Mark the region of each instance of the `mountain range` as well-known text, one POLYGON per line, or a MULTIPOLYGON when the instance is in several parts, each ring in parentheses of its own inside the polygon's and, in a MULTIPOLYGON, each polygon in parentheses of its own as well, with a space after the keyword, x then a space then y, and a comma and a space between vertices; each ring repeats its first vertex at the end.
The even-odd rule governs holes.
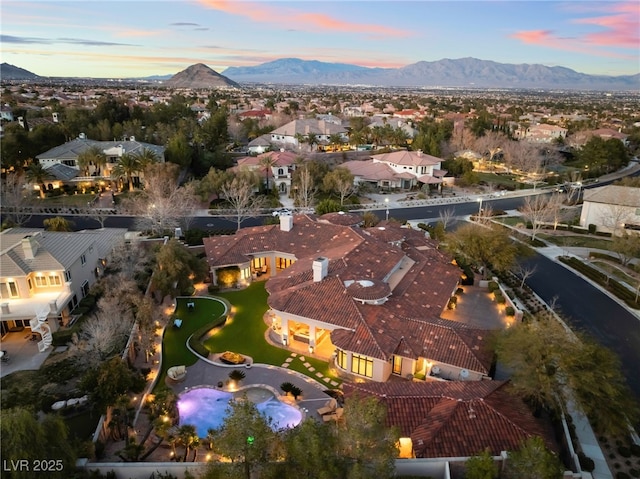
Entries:
POLYGON ((445 59, 430 62, 422 61, 399 68, 369 68, 355 65, 302 60, 294 58, 285 58, 250 67, 230 67, 223 71, 224 75, 239 83, 255 82, 260 83, 279 83, 321 85, 357 85, 411 87, 521 88, 612 90, 640 89, 640 74, 621 76, 587 75, 561 66, 549 67, 538 64, 507 64, 473 58, 445 59))
MULTIPOLYGON (((202 63, 196 64, 172 76, 158 75, 128 80, 156 82, 160 81, 166 86, 178 88, 195 88, 237 87, 244 83, 292 84, 309 85, 360 85, 364 86, 442 88, 450 87, 465 88, 499 88, 593 90, 640 90, 640 74, 617 76, 591 75, 577 72, 571 69, 559 66, 549 67, 539 64, 508 64, 472 58, 446 59, 428 62, 422 61, 399 68, 372 68, 342 63, 332 63, 292 58, 284 58, 254 66, 244 67, 229 67, 220 74, 202 63)), ((42 80, 47 78, 3 62, 0 68, 0 78, 4 80, 42 80)))

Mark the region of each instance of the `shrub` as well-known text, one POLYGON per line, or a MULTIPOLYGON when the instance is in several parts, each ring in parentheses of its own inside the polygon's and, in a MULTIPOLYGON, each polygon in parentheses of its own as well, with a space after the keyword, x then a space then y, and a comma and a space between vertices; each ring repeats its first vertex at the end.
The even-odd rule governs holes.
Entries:
POLYGON ((207 289, 208 289, 209 294, 211 294, 213 295, 219 292, 220 289, 218 285, 210 284, 207 289))
POLYGON ((294 385, 290 391, 293 396, 296 401, 301 394, 302 396, 302 390, 298 387, 294 385))
POLYGON ((493 291, 499 290, 499 286, 497 282, 493 281, 490 281, 488 284, 488 289, 490 293, 495 292, 493 291))
POLYGON ((286 394, 291 392, 294 387, 294 386, 292 383, 288 382, 283 382, 280 386, 281 390, 286 394))
POLYGON ((631 457, 631 451, 629 447, 624 446, 620 446, 619 448, 618 446, 618 453, 623 457, 627 458, 631 457))
POLYGON ((455 292, 456 295, 460 295, 464 293, 464 289, 459 287, 458 287, 455 292))
POLYGON ((506 301, 506 300, 501 292, 495 290, 494 295, 496 303, 500 304, 504 304, 506 301))
POLYGON ((635 444, 631 444, 630 449, 631 452, 633 456, 638 457, 640 457, 640 445, 635 444))
POLYGON ((416 373, 414 376, 415 379, 424 380, 426 379, 426 375, 423 373, 416 373))
POLYGON ((52 342, 53 346, 64 346, 71 341, 74 332, 71 328, 66 330, 61 330, 57 331, 52 334, 52 342))
POLYGON ((209 357, 209 351, 203 343, 194 335, 192 335, 189 340, 189 346, 199 355, 205 358, 209 357))
POLYGON ((241 371, 243 370, 233 369, 228 375, 229 379, 236 381, 240 381, 244 379, 246 376, 245 372, 241 371))
POLYGON ((630 479, 630 477, 627 473, 620 471, 616 473, 616 479, 630 479))
POLYGON ((512 306, 508 306, 505 308, 505 312, 506 316, 510 316, 511 317, 515 316, 515 310, 512 306))
POLYGON ((88 294, 79 302, 79 306, 87 308, 87 310, 91 310, 95 305, 96 303, 96 299, 94 295, 90 294, 88 294))
POLYGON ((579 452, 578 455, 580 466, 584 471, 591 472, 595 469, 595 464, 593 460, 582 452, 579 452))
POLYGON ((630 473, 632 477, 636 478, 640 477, 640 471, 632 468, 629 472, 630 473))

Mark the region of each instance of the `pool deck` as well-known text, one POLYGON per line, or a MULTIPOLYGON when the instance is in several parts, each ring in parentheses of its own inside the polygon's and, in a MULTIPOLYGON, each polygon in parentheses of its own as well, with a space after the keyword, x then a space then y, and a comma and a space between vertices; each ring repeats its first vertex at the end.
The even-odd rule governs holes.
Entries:
MULTIPOLYGON (((257 384, 266 384, 280 392, 280 385, 284 382, 289 382, 302 389, 302 394, 295 404, 303 410, 306 417, 320 418, 316 411, 331 397, 323 392, 329 387, 301 374, 281 367, 259 364, 253 364, 251 368, 240 367, 234 369, 242 370, 246 375, 245 379, 240 382, 239 387, 249 386, 257 384)), ((226 383, 229 374, 234 368, 215 365, 201 359, 193 365, 188 367, 186 377, 182 382, 167 381, 167 385, 177 394, 191 388, 204 385, 216 387, 219 382, 226 383)), ((226 386, 220 390, 233 391, 226 386)))

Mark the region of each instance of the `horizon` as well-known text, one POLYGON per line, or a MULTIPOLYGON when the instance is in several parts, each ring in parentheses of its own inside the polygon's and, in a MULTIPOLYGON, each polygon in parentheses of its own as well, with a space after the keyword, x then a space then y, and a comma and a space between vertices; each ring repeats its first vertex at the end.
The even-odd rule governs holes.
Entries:
POLYGON ((3 2, 0 6, 2 30, 1 39, 3 61, 44 77, 134 78, 175 74, 197 63, 203 63, 224 76, 226 68, 254 66, 285 58, 348 64, 372 68, 397 68, 423 61, 470 58, 509 64, 538 64, 550 67, 559 66, 592 75, 618 76, 640 74, 640 4, 630 1, 508 1, 504 2, 472 1, 414 1, 396 2, 377 0, 343 2, 281 1, 241 1, 197 0, 186 2, 141 0, 129 3, 107 0, 82 2, 30 1, 3 2))

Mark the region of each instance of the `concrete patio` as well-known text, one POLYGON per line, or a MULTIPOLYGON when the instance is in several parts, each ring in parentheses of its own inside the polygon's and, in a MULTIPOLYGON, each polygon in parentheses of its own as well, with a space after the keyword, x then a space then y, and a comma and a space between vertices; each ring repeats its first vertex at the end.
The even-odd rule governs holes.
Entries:
POLYGON ((461 286, 465 293, 459 295, 455 309, 447 309, 441 314, 441 318, 466 324, 469 326, 481 329, 494 330, 504 329, 509 326, 509 321, 513 322, 513 318, 507 317, 504 312, 504 305, 499 305, 493 301, 487 288, 481 288, 478 286, 461 286))
POLYGON ((50 347, 43 353, 38 351, 37 341, 30 341, 32 335, 30 330, 26 329, 24 331, 9 333, 0 341, 0 350, 7 352, 8 361, 0 362, 0 378, 8 375, 16 371, 25 370, 38 370, 54 348, 50 347))

